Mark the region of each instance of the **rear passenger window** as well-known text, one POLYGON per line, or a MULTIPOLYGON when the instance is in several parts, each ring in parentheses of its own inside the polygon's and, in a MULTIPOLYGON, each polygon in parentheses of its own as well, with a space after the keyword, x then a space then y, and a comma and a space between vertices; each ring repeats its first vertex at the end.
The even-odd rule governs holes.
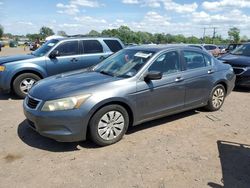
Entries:
POLYGON ((189 51, 184 51, 184 57, 187 69, 194 69, 199 68, 207 66, 206 65, 203 54, 197 52, 189 51))
POLYGON ((58 47, 57 46, 55 50, 58 50, 60 55, 60 56, 64 56, 77 55, 78 53, 78 41, 67 41, 69 42, 65 42, 61 44, 58 47))
POLYGON ((103 52, 103 48, 99 41, 95 40, 85 40, 81 41, 83 42, 84 53, 87 54, 97 53, 101 53, 103 52))
POLYGON ((119 41, 115 40, 104 40, 105 44, 109 47, 112 52, 116 52, 122 49, 122 46, 119 41))

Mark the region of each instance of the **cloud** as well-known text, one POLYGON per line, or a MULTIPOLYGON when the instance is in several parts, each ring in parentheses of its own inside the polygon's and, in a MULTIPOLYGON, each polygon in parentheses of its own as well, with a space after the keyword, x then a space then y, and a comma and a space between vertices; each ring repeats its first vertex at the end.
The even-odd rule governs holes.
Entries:
POLYGON ((149 7, 154 8, 158 8, 162 6, 164 6, 165 9, 168 10, 174 11, 178 13, 186 13, 193 12, 198 8, 198 4, 196 2, 188 4, 181 4, 177 3, 172 0, 123 0, 122 3, 127 4, 137 4, 141 6, 142 7, 146 6, 149 7))
POLYGON ((206 1, 202 3, 202 7, 206 10, 213 11, 219 11, 230 8, 250 8, 250 1, 248 0, 220 0, 218 1, 206 1))
POLYGON ((139 4, 139 0, 122 0, 122 3, 127 4, 139 4))
POLYGON ((58 3, 56 6, 59 10, 57 12, 62 14, 75 15, 80 12, 80 7, 84 7, 93 8, 103 6, 103 4, 100 4, 100 3, 96 1, 86 0, 71 0, 69 3, 69 4, 58 3))
POLYGON ((33 25, 33 23, 32 22, 28 22, 20 21, 17 23, 24 25, 34 26, 33 25))

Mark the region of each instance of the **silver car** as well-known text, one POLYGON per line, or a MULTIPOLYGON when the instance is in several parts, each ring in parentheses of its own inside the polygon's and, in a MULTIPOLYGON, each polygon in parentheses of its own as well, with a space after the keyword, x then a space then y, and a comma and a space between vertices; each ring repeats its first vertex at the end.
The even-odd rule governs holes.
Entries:
POLYGON ((59 141, 68 142, 85 140, 88 132, 93 141, 97 144, 103 146, 112 144, 122 139, 129 126, 134 126, 147 121, 173 114, 200 107, 206 107, 207 110, 214 111, 220 109, 226 96, 231 92, 234 86, 235 76, 231 66, 219 62, 209 54, 201 50, 181 45, 147 45, 127 48, 120 51, 109 57, 93 68, 92 69, 62 74, 41 80, 31 89, 23 104, 25 116, 27 117, 29 125, 35 130, 42 135, 59 141))

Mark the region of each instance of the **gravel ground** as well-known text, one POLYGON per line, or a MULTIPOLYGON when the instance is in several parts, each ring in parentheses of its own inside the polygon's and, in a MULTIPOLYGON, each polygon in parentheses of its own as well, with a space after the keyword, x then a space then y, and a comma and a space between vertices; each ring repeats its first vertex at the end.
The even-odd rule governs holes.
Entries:
MULTIPOLYGON (((18 100, 12 95, 0 94, 0 170, 0 187, 70 187, 90 187, 115 188, 121 187, 142 188, 158 188, 183 187, 244 188, 250 187, 250 93, 250 89, 237 89, 227 98, 221 110, 213 113, 207 112, 201 109, 190 111, 143 124, 129 129, 127 134, 119 143, 106 147, 99 148, 88 141, 76 143, 61 143, 42 137, 28 127, 22 111, 22 100, 18 100)), ((25 53, 22 48, 11 49, 4 48, 0 55, 25 53)))

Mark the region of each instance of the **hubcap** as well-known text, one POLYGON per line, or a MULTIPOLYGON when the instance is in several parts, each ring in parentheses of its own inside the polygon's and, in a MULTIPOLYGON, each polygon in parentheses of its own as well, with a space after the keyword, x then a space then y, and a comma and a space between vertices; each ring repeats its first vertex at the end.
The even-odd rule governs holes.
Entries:
POLYGON ((223 89, 219 88, 215 90, 212 98, 212 103, 215 108, 219 108, 222 104, 224 100, 224 94, 225 96, 223 89))
POLYGON ((20 84, 20 89, 23 93, 27 94, 28 92, 32 87, 36 81, 36 80, 31 78, 27 78, 23 80, 20 84))
POLYGON ((116 111, 110 111, 108 112, 102 116, 98 124, 98 133, 101 138, 105 140, 111 140, 115 138, 120 135, 124 128, 124 125, 125 121, 123 116, 120 112, 116 111))

